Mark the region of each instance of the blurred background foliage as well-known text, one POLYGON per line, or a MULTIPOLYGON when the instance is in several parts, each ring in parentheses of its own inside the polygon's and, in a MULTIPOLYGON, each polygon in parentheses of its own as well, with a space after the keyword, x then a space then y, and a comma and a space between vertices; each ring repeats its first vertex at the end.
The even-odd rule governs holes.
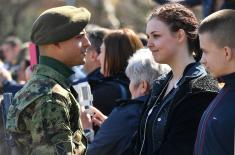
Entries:
POLYGON ((73 5, 78 7, 83 6, 87 8, 92 12, 91 24, 97 24, 101 26, 112 28, 128 27, 133 29, 138 32, 145 32, 145 23, 146 17, 148 13, 151 9, 157 5, 156 3, 151 0, 0 0, 0 44, 3 40, 3 39, 10 35, 16 35, 24 41, 30 40, 29 36, 33 22, 38 16, 41 13, 48 8, 65 5, 73 5))

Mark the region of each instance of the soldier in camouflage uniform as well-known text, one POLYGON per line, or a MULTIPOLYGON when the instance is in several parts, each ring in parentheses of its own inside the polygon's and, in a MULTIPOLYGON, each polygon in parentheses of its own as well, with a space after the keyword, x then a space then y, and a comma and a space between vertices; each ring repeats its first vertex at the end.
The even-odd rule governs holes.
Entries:
POLYGON ((79 105, 75 98, 76 98, 75 90, 71 88, 71 84, 69 78, 73 73, 71 69, 72 66, 83 64, 86 49, 91 45, 87 37, 84 29, 90 18, 90 14, 88 10, 84 8, 78 8, 70 6, 63 6, 50 9, 41 14, 34 22, 30 40, 39 46, 40 52, 39 64, 34 69, 33 75, 27 84, 18 92, 14 98, 13 103, 10 107, 7 118, 7 129, 13 137, 15 144, 19 147, 22 155, 58 155, 83 155, 86 151, 87 142, 85 137, 84 137, 79 114, 79 105))

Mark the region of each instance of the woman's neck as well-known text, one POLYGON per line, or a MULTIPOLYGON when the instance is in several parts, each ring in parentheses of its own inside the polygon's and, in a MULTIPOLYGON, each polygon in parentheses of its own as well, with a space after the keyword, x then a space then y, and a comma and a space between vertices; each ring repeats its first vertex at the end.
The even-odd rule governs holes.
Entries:
POLYGON ((169 82, 167 89, 164 96, 166 96, 170 91, 170 89, 171 91, 174 87, 175 89, 180 79, 182 78, 183 74, 184 71, 187 65, 196 61, 193 58, 192 56, 192 58, 188 57, 186 58, 185 56, 185 59, 179 61, 179 60, 175 62, 179 62, 177 63, 172 63, 168 65, 171 67, 173 73, 173 77, 172 78, 169 82))
POLYGON ((187 58, 171 64, 169 64, 172 70, 173 74, 172 80, 175 81, 181 80, 180 79, 183 75, 183 73, 187 65, 196 61, 194 59, 193 57, 189 57, 187 58))

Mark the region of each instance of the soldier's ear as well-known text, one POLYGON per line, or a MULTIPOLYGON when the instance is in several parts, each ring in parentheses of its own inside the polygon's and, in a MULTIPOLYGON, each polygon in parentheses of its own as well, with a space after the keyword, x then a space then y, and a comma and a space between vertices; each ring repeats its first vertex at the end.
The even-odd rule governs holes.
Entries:
POLYGON ((60 47, 60 43, 53 43, 54 46, 59 47, 60 47))
POLYGON ((62 46, 60 42, 58 43, 54 43, 52 44, 54 49, 57 51, 60 51, 62 48, 62 46))

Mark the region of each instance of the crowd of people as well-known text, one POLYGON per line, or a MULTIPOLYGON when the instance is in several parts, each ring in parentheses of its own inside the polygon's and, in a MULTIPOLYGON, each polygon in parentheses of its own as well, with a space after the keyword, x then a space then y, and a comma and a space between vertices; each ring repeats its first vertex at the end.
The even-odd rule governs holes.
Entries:
POLYGON ((235 67, 235 41, 233 37, 235 33, 235 10, 229 9, 223 9, 208 16, 200 23, 190 8, 178 3, 166 3, 152 10, 149 15, 146 22, 146 34, 136 32, 130 28, 110 29, 90 24, 91 13, 85 7, 62 6, 49 9, 43 12, 34 22, 31 32, 31 42, 23 43, 16 36, 9 36, 1 45, 0 76, 0 86, 1 94, 10 93, 14 96, 13 101, 8 103, 4 97, 1 102, 1 134, 0 154, 15 155, 100 155, 233 155, 235 151, 234 133, 235 129, 235 67), (88 81, 93 99, 88 113, 85 107, 79 104, 79 95, 74 86, 88 81), (33 65, 29 53, 30 45, 35 45, 38 63, 33 65))

